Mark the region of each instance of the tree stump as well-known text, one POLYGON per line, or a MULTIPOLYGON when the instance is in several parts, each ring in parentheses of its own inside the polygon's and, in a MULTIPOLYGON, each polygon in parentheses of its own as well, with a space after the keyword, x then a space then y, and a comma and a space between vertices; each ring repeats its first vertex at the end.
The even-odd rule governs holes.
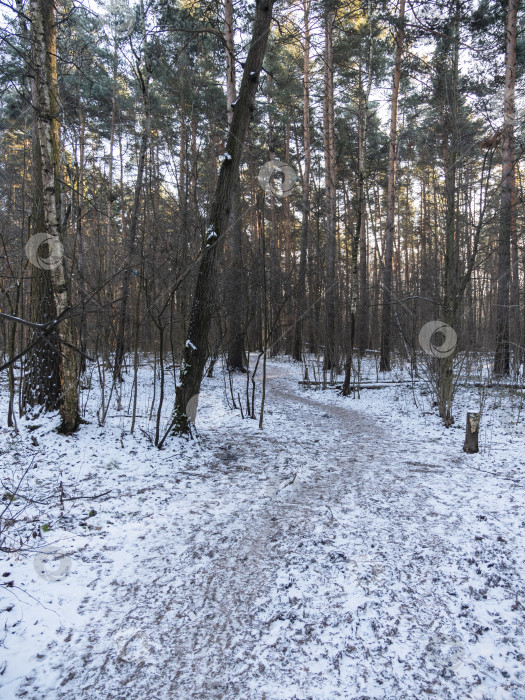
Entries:
POLYGON ((478 439, 480 420, 480 413, 475 413, 467 412, 465 444, 464 442, 463 451, 470 454, 477 453, 479 452, 478 439))

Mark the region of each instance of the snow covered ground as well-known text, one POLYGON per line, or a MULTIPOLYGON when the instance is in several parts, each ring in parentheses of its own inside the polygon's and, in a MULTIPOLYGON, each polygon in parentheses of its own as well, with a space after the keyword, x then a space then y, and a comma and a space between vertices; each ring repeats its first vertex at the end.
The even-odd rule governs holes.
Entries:
MULTIPOLYGON (((87 424, 71 438, 56 434, 57 416, 20 421, 18 437, 4 425, 0 430, 3 506, 9 505, 13 482, 27 469, 21 494, 9 508, 24 507, 24 495, 40 502, 26 509, 25 533, 41 528, 30 553, 2 557, 0 572, 0 692, 1 698, 207 699, 434 698, 525 699, 525 508, 525 430, 519 398, 500 388, 487 393, 478 455, 463 454, 465 410, 478 408, 476 391, 462 390, 455 407, 457 427, 443 428, 422 385, 362 391, 360 398, 345 398, 334 392, 300 388, 301 367, 283 359, 270 360, 264 430, 232 408, 228 382, 218 367, 215 378, 205 380, 199 404, 197 442, 172 438, 160 452, 149 442, 152 372, 146 367, 140 371, 139 423, 133 436, 129 434, 129 378, 125 383, 121 411, 114 405, 103 428, 97 422, 98 389, 84 390, 87 424)), ((235 377, 235 395, 244 395, 244 377, 235 377)), ((7 402, 4 384, 0 385, 4 417, 7 402)))

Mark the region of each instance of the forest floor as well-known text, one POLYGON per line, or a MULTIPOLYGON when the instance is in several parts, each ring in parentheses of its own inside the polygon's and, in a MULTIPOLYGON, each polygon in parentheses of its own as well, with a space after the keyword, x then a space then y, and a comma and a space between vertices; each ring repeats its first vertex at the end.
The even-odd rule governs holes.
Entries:
MULTIPOLYGON (((12 587, 0 587, 0 694, 1 698, 162 700, 217 699, 375 699, 434 698, 525 699, 525 425, 519 411, 522 400, 499 388, 486 399, 478 455, 463 454, 465 409, 476 408, 476 393, 462 390, 457 403, 458 425, 445 430, 422 387, 399 385, 380 390, 363 390, 359 399, 300 387, 301 366, 282 359, 269 360, 264 430, 232 408, 229 387, 221 371, 204 383, 199 406, 197 440, 172 439, 160 453, 148 439, 152 370, 141 370, 138 430, 130 436, 128 410, 110 410, 105 426, 97 425, 97 390, 85 394, 87 424, 71 438, 56 434, 57 416, 19 420, 19 435, 0 427, 0 454, 4 503, 14 481, 27 469, 19 497, 10 506, 24 508, 24 496, 39 500, 22 514, 40 522, 42 536, 32 540, 33 552, 2 557, 0 583, 14 582, 12 587), (41 547, 57 547, 59 559, 54 563, 41 547)), ((126 408, 132 381, 126 381, 122 405, 126 408)), ((243 376, 235 377, 236 390, 243 396, 243 376)), ((2 384, 2 410, 8 401, 2 384)), ((23 532, 37 524, 20 523, 23 532)))

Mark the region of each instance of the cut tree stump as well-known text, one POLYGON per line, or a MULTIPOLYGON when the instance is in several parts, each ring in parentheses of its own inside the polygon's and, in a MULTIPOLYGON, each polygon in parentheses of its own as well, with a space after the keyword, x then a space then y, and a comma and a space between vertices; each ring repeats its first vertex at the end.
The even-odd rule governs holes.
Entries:
POLYGON ((478 439, 480 420, 480 413, 467 412, 465 443, 463 449, 465 452, 471 454, 479 452, 478 439))

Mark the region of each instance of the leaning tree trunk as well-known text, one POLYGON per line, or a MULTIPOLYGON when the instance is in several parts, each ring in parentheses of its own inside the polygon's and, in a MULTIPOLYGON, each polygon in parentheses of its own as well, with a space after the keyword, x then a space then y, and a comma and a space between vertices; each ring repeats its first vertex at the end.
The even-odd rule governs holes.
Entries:
POLYGON ((399 9, 398 28, 396 34, 396 49, 392 93, 389 152, 387 192, 387 213, 383 281, 381 332, 380 353, 380 370, 389 372, 391 368, 391 314, 392 292, 392 269, 393 247, 395 228, 395 190, 397 131, 397 115, 404 33, 405 0, 401 0, 399 9))
POLYGON ((498 245, 498 270, 496 332, 496 351, 494 361, 494 375, 499 376, 508 375, 510 370, 510 349, 509 340, 510 316, 509 312, 511 272, 511 237, 515 212, 514 124, 515 116, 515 94, 518 0, 508 0, 508 10, 506 28, 506 60, 502 154, 502 175, 500 221, 498 245))
POLYGON ((221 166, 211 211, 210 226, 202 255, 199 269, 181 370, 181 383, 177 388, 171 427, 173 434, 189 433, 190 429, 190 420, 187 413, 194 413, 206 362, 209 356, 208 336, 215 299, 220 244, 230 221, 236 175, 239 170, 243 146, 250 119, 255 107, 254 102, 267 45, 272 17, 272 10, 275 0, 257 0, 252 38, 245 64, 238 98, 229 130, 224 159, 221 166))
MULTIPOLYGON (((50 236, 49 243, 55 243, 56 248, 61 247, 59 217, 59 202, 55 188, 59 162, 57 106, 56 37, 53 0, 31 0, 32 41, 34 50, 33 57, 34 62, 37 121, 42 165, 43 205, 46 233, 50 236)), ((60 384, 61 398, 60 407, 62 432, 70 433, 76 430, 80 422, 77 374, 77 363, 71 319, 66 317, 61 322, 58 333, 60 344, 61 359, 60 368, 60 384)), ((70 305, 64 260, 61 256, 55 261, 50 271, 53 296, 58 317, 64 315, 70 305)))

